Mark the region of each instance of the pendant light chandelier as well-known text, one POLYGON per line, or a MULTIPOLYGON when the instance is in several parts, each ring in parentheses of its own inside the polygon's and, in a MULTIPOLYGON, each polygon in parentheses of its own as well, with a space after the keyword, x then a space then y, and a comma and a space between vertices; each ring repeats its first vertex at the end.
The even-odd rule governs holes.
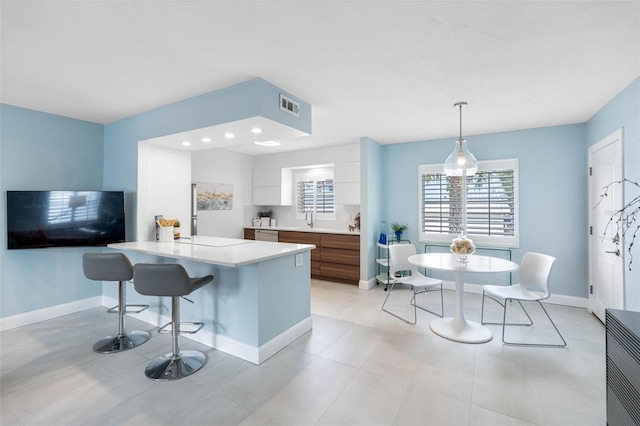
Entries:
POLYGON ((453 105, 459 108, 460 114, 460 131, 458 140, 455 142, 453 151, 446 160, 444 166, 444 172, 447 176, 460 178, 460 191, 461 195, 460 212, 461 214, 459 235, 453 239, 450 249, 451 252, 459 256, 458 261, 464 264, 469 261, 468 256, 474 253, 476 248, 472 240, 467 237, 467 178, 474 175, 478 169, 478 163, 475 157, 468 149, 466 143, 462 136, 462 107, 468 104, 465 102, 459 102, 453 105))
POLYGON ((468 150, 466 141, 462 136, 462 107, 468 104, 466 102, 459 102, 454 104, 454 107, 458 107, 460 112, 460 125, 459 127, 460 131, 458 140, 455 142, 453 150, 444 163, 444 173, 448 176, 473 176, 476 172, 478 168, 478 163, 474 155, 468 150))

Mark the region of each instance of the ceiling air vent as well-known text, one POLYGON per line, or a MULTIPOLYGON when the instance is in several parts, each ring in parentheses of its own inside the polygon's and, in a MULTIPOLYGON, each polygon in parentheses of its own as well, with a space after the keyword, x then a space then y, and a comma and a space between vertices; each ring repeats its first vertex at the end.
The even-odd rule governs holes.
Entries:
POLYGON ((299 103, 296 102, 282 94, 280 94, 280 110, 287 112, 296 117, 299 117, 299 103))

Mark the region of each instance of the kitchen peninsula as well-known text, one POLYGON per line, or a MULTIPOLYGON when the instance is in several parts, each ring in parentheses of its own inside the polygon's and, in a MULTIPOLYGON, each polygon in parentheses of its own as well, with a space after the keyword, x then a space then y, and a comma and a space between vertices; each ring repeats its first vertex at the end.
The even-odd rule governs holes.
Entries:
MULTIPOLYGON (((297 244, 199 236, 167 242, 146 241, 109 244, 109 248, 126 251, 132 263, 162 263, 177 262, 182 264, 191 276, 214 275, 214 282, 189 295, 193 305, 184 300, 181 305, 182 315, 185 321, 204 321, 205 327, 196 334, 184 336, 254 363, 259 364, 311 329, 312 323, 310 312, 310 252, 316 246, 308 244, 297 244)), ((159 326, 170 320, 169 298, 155 298, 151 300, 132 291, 128 295, 128 303, 148 303, 150 308, 135 316, 144 321, 159 326)))

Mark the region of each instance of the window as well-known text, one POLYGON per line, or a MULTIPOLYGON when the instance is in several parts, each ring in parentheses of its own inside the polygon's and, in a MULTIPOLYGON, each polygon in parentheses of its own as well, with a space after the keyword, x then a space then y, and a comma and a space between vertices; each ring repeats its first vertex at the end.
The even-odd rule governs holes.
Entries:
MULTIPOLYGON (((502 160, 479 162, 479 168, 475 176, 467 178, 467 234, 476 245, 487 246, 518 247, 518 181, 517 159, 502 160)), ((462 178, 445 176, 442 164, 419 166, 420 210, 419 214, 420 226, 419 240, 440 243, 449 243, 452 237, 462 231, 462 178)))
POLYGON ((320 214, 335 214, 334 191, 334 179, 303 179, 298 181, 297 196, 297 212, 300 213, 312 212, 320 214))

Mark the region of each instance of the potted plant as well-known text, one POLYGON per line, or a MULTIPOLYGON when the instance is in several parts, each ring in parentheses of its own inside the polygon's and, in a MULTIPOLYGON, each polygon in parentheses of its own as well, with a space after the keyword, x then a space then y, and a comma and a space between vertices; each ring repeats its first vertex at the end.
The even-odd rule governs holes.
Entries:
POLYGON ((407 229, 409 225, 401 225, 396 222, 395 221, 392 225, 392 229, 394 230, 396 237, 396 241, 400 241, 402 236, 403 231, 407 229))
POLYGON ((174 235, 174 239, 177 239, 181 237, 181 229, 180 231, 181 224, 179 220, 180 219, 175 219, 174 225, 174 229, 173 231, 174 235))

